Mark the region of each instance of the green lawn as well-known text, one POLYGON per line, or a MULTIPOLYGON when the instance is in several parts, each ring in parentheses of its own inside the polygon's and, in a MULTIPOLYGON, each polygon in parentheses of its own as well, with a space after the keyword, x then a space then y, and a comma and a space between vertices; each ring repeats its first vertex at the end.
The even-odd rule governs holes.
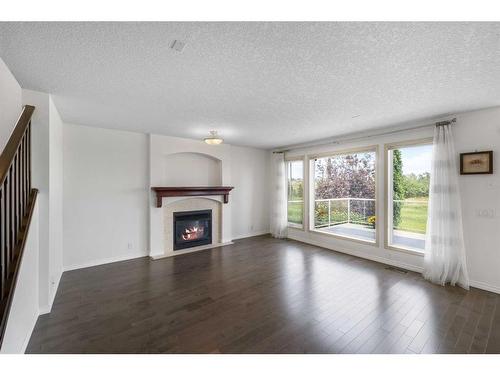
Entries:
POLYGON ((397 227, 395 225, 394 229, 412 232, 425 234, 426 230, 427 219, 428 203, 428 198, 413 198, 406 201, 402 204, 401 213, 401 221, 397 227), (415 203, 407 203, 409 202, 417 202, 415 203))
MULTIPOLYGON (((413 198, 402 203, 401 214, 401 220, 398 226, 393 228, 395 229, 416 233, 426 234, 428 198, 413 198)), ((288 203, 288 222, 298 224, 302 224, 303 216, 303 204, 299 202, 288 203)), ((332 221, 340 221, 347 220, 347 213, 340 210, 332 210, 332 221)), ((321 224, 328 223, 327 216, 321 215, 316 218, 317 224, 321 224)))
POLYGON ((294 202, 290 203, 289 201, 288 206, 288 221, 289 223, 302 224, 303 216, 303 203, 299 202, 294 202))

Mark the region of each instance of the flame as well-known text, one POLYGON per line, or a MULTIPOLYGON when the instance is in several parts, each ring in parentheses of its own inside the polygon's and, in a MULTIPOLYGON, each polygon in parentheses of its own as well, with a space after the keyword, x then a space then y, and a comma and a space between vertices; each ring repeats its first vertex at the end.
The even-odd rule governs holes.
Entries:
POLYGON ((204 232, 204 227, 202 227, 195 226, 188 228, 184 229, 184 233, 182 235, 182 239, 186 241, 190 240, 194 240, 199 238, 203 236, 204 232))

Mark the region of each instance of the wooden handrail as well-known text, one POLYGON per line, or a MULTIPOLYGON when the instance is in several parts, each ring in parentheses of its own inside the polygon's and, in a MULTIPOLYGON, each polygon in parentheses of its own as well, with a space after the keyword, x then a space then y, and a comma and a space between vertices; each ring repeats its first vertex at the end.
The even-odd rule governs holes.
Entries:
POLYGON ((3 340, 18 273, 28 234, 37 196, 37 190, 31 188, 31 119, 35 106, 25 106, 7 143, 0 157, 0 347, 3 340))
POLYGON ((22 112, 10 137, 3 151, 0 156, 0 185, 4 183, 6 177, 10 166, 13 160, 16 153, 21 140, 25 133, 27 128, 30 123, 32 115, 35 109, 34 106, 27 105, 23 107, 22 112))

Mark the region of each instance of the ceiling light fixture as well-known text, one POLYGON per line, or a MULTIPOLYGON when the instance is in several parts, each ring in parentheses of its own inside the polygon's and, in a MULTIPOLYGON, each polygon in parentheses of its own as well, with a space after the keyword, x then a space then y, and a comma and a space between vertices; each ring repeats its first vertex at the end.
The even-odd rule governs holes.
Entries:
POLYGON ((223 141, 223 139, 222 138, 218 136, 217 131, 213 130, 211 131, 210 132, 210 136, 204 139, 205 143, 209 144, 210 145, 218 145, 222 143, 223 141))

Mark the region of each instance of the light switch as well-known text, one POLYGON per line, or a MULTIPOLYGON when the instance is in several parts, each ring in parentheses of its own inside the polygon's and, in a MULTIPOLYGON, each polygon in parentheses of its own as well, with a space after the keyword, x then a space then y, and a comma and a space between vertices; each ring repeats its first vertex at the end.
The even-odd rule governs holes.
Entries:
POLYGON ((476 216, 478 217, 491 219, 496 217, 497 215, 496 209, 493 209, 490 208, 486 209, 476 209, 475 212, 476 216))

